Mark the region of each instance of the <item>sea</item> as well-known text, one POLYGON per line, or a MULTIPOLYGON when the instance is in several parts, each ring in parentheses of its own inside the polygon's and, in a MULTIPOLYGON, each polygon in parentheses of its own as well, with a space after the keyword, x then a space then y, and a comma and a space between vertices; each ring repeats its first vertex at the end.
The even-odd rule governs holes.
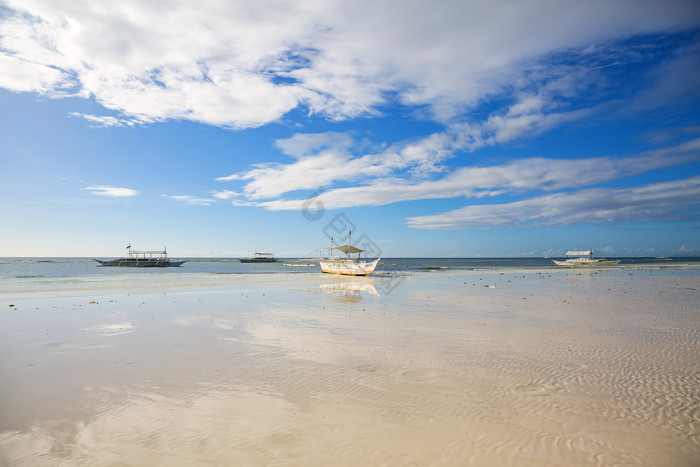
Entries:
MULTIPOLYGON (((77 257, 0 257, 0 284, 31 279, 73 277, 78 278, 133 274, 189 274, 196 273, 219 274, 297 274, 321 273, 317 262, 310 266, 289 266, 289 264, 313 264, 302 259, 290 258, 281 258, 275 263, 243 263, 235 258, 187 258, 187 262, 179 267, 156 268, 102 267, 93 258, 77 257)), ((522 258, 382 258, 374 272, 379 273, 405 273, 470 270, 489 271, 516 269, 557 269, 550 258, 522 258)), ((700 266, 700 257, 671 257, 667 258, 635 257, 611 258, 607 259, 620 259, 619 267, 670 267, 688 265, 700 266)))

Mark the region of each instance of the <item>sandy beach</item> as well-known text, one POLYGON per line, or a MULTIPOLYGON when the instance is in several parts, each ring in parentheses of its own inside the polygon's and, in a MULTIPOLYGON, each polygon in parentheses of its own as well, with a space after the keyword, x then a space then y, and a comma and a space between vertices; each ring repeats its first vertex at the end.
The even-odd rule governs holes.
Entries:
POLYGON ((200 275, 110 277, 93 280, 49 280, 6 286, 0 292, 0 464, 15 466, 97 465, 400 466, 697 466, 700 458, 700 268, 625 268, 595 271, 555 270, 433 272, 408 276, 344 277, 318 274, 200 275))

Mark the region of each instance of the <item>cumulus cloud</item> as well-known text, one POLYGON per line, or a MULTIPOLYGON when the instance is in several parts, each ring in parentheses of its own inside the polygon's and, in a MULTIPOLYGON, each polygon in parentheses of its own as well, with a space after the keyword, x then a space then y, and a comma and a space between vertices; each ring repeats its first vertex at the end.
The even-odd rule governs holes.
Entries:
POLYGON ((115 197, 132 197, 138 195, 139 192, 136 190, 128 188, 124 188, 102 185, 95 185, 93 186, 82 188, 89 191, 94 194, 102 196, 115 197))
POLYGON ((558 118, 551 97, 574 90, 565 77, 581 71, 568 66, 543 66, 542 62, 558 51, 579 50, 614 39, 697 27, 700 22, 694 0, 670 0, 662 4, 654 0, 588 1, 515 0, 497 3, 443 2, 438 8, 424 1, 380 2, 365 0, 322 2, 310 1, 280 2, 273 0, 234 2, 173 0, 169 2, 61 0, 5 0, 0 28, 0 86, 15 91, 91 97, 126 118, 144 122, 184 119, 231 128, 250 128, 274 121, 300 105, 333 121, 380 113, 389 100, 422 109, 435 120, 448 121, 491 96, 507 92, 532 94, 507 116, 495 116, 492 122, 494 138, 511 138, 512 133, 541 130, 558 118))

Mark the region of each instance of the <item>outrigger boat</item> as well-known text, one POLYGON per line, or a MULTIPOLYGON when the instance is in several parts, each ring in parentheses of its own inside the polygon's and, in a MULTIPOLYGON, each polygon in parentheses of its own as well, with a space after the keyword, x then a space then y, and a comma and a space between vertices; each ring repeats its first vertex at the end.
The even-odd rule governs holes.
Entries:
POLYGON ((166 248, 161 251, 140 251, 132 250, 131 245, 127 246, 128 256, 122 258, 111 260, 100 260, 94 259, 102 266, 140 267, 179 267, 188 260, 177 261, 173 261, 168 258, 166 248))
POLYGON ((566 256, 572 256, 572 258, 568 258, 564 260, 552 260, 556 266, 569 267, 588 267, 611 266, 616 266, 621 260, 609 260, 605 258, 593 258, 593 250, 592 249, 581 251, 575 250, 566 252, 566 256))
POLYGON ((331 247, 320 251, 328 251, 328 257, 319 260, 319 262, 322 272, 327 273, 346 275, 363 276, 371 274, 374 270, 380 258, 370 261, 361 259, 360 255, 364 250, 351 246, 351 231, 348 238, 348 243, 345 245, 334 246, 332 237, 331 239, 331 247), (338 250, 346 254, 346 258, 342 258, 338 256, 333 256, 333 250, 338 250), (357 254, 357 258, 352 258, 350 254, 357 254))
POLYGON ((243 263, 264 263, 277 262, 277 260, 272 253, 257 252, 257 250, 252 257, 244 258, 239 258, 239 261, 243 263))

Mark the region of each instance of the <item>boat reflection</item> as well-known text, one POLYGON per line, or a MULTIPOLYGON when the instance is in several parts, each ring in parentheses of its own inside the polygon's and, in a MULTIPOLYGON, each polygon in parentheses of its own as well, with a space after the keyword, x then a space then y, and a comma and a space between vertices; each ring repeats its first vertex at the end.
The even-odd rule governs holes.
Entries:
POLYGON ((322 295, 326 295, 332 298, 347 302, 356 302, 362 299, 362 294, 380 296, 375 287, 372 279, 364 277, 351 281, 335 282, 318 285, 322 295))

